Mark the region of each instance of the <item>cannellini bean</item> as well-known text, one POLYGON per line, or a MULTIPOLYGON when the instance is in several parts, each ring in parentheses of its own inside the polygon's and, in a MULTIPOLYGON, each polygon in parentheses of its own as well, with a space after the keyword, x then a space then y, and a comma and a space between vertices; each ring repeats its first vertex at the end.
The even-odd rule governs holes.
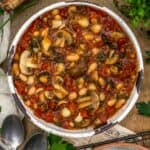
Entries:
POLYGON ((99 77, 98 81, 101 86, 104 87, 106 84, 105 80, 101 77, 99 77))
POLYGON ((40 32, 38 31, 34 31, 33 36, 36 37, 40 35, 40 32))
POLYGON ((61 16, 60 15, 56 15, 54 18, 57 20, 61 20, 61 16))
POLYGON ((29 76, 27 82, 27 84, 32 85, 35 81, 35 80, 34 76, 29 76))
POLYGON ((98 54, 99 52, 99 48, 93 48, 92 51, 92 53, 94 56, 98 54))
POLYGON ((88 73, 90 73, 97 69, 97 63, 95 62, 91 64, 90 64, 88 68, 88 73))
POLYGON ((84 35, 83 35, 86 40, 88 41, 89 40, 93 40, 94 39, 94 35, 92 33, 88 32, 89 33, 84 33, 84 35))
POLYGON ((35 86, 32 86, 28 91, 28 95, 34 95, 36 90, 35 86))
POLYGON ((79 55, 78 55, 74 53, 73 53, 69 55, 65 58, 69 61, 78 61, 79 59, 79 55))
POLYGON ((75 122, 79 123, 80 122, 84 119, 83 118, 80 113, 79 113, 77 117, 75 118, 75 122))
POLYGON ((113 98, 114 99, 110 99, 107 103, 107 105, 111 107, 111 106, 116 105, 114 104, 118 101, 117 100, 113 98))
POLYGON ((48 76, 44 75, 39 77, 39 81, 44 84, 47 83, 48 83, 49 79, 48 80, 48 76))
POLYGON ((96 34, 100 33, 101 29, 102 29, 102 25, 98 24, 93 24, 91 27, 91 31, 95 33, 96 34))
POLYGON ((80 103, 78 108, 81 109, 85 108, 91 105, 92 105, 93 102, 89 101, 85 101, 87 102, 80 103))
POLYGON ((25 103, 27 106, 31 106, 31 101, 30 100, 26 100, 25 103))
POLYGON ((59 9, 53 9, 55 10, 52 10, 51 14, 52 12, 52 15, 58 15, 60 13, 59 9))
POLYGON ((117 83, 116 85, 116 89, 119 90, 123 88, 123 83, 121 82, 122 83, 117 83))
POLYGON ((81 98, 77 99, 78 104, 79 103, 91 100, 91 97, 89 96, 88 96, 81 98))
POLYGON ((56 69, 58 74, 59 74, 65 71, 65 65, 63 63, 59 63, 59 65, 58 63, 56 69))
POLYGON ((82 84, 83 85, 85 81, 84 80, 83 78, 79 78, 78 80, 78 84, 82 84))
POLYGON ((68 11, 69 13, 74 12, 77 10, 76 6, 69 6, 68 11))
POLYGON ((61 93, 66 96, 68 93, 68 91, 64 88, 58 84, 53 84, 54 88, 58 90, 59 92, 60 93, 61 93))
POLYGON ((33 107, 35 110, 38 108, 38 104, 36 103, 35 104, 34 102, 33 107))
POLYGON ((56 38, 55 45, 57 47, 59 47, 63 48, 65 45, 65 39, 63 38, 58 38, 57 40, 56 38))
POLYGON ((98 79, 98 71, 95 71, 91 73, 91 78, 95 81, 99 80, 98 79))
POLYGON ((116 103, 115 108, 118 109, 124 105, 126 101, 125 99, 121 99, 116 103))
POLYGON ((82 96, 87 94, 87 88, 83 88, 79 90, 79 95, 82 96))
MULTIPOLYGON (((49 28, 44 28, 46 29, 42 30, 41 35, 43 37, 47 37, 49 32, 49 28)), ((38 32, 38 31, 37 30, 37 32, 38 32)))
POLYGON ((88 89, 92 91, 95 90, 96 90, 96 85, 94 83, 90 83, 88 87, 88 89))
POLYGON ((45 37, 42 41, 42 46, 45 51, 49 51, 48 50, 51 45, 51 40, 49 38, 45 37))
POLYGON ((19 75, 19 76, 22 81, 26 82, 28 79, 28 77, 22 74, 19 75))
POLYGON ((99 95, 100 101, 104 101, 106 96, 105 96, 104 92, 101 92, 99 95))
POLYGON ((54 29, 59 28, 62 24, 62 20, 57 20, 59 19, 55 20, 57 19, 53 20, 52 21, 52 29, 54 29))
POLYGON ((116 66, 111 66, 110 69, 111 72, 115 74, 119 73, 118 72, 118 67, 116 66))
POLYGON ((111 37, 116 41, 120 40, 119 39, 124 37, 124 34, 121 32, 117 32, 115 31, 111 33, 111 37))
POLYGON ((99 21, 95 18, 92 18, 91 21, 92 24, 95 24, 99 21))
POLYGON ((39 97, 40 102, 45 103, 46 101, 46 100, 45 96, 43 92, 40 92, 39 97))
POLYGON ((74 123, 73 122, 69 122, 69 125, 72 127, 74 127, 74 123))
POLYGON ((98 117, 94 122, 94 123, 96 126, 102 124, 102 122, 98 117))
POLYGON ((15 76, 19 75, 19 65, 16 63, 14 63, 12 67, 12 72, 15 76))
POLYGON ((83 88, 83 84, 78 84, 78 88, 81 89, 83 88))
POLYGON ((85 28, 89 26, 89 21, 87 17, 83 17, 79 19, 78 18, 78 23, 81 27, 85 28))
POLYGON ((71 115, 71 111, 67 108, 66 107, 62 109, 61 113, 63 117, 69 117, 71 115))
POLYGON ((77 98, 77 93, 75 92, 71 92, 68 97, 70 100, 73 100, 77 98))

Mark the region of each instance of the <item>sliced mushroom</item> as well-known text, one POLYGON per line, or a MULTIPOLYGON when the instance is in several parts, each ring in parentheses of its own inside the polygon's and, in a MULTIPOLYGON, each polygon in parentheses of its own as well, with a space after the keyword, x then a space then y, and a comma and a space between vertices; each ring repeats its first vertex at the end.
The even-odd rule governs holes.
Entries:
POLYGON ((56 96, 60 99, 64 98, 67 94, 68 96, 68 92, 62 85, 64 81, 62 77, 58 76, 56 76, 56 77, 52 79, 52 84, 55 89, 56 89, 54 93, 55 93, 56 96))
POLYGON ((20 59, 20 60, 19 64, 20 70, 23 74, 27 75, 31 75, 33 72, 32 68, 33 69, 38 68, 38 64, 34 63, 31 55, 31 52, 27 50, 26 50, 21 54, 20 59))
POLYGON ((77 101, 79 104, 79 109, 82 109, 90 106, 91 107, 92 107, 94 112, 95 111, 98 109, 100 102, 100 100, 98 94, 94 91, 92 92, 91 92, 90 96, 84 97, 77 100, 77 101))
POLYGON ((47 99, 53 99, 54 95, 52 91, 45 91, 44 94, 47 99))
POLYGON ((62 24, 63 23, 62 20, 55 19, 57 20, 52 20, 52 29, 54 29, 59 28, 62 24))
POLYGON ((77 78, 80 77, 85 74, 88 68, 87 67, 87 61, 86 57, 82 57, 77 63, 75 66, 76 67, 70 68, 67 69, 67 70, 71 77, 72 76, 73 78, 77 78))
POLYGON ((69 45, 71 45, 73 43, 73 39, 71 35, 68 31, 64 30, 59 30, 56 34, 57 40, 56 38, 55 45, 55 46, 62 47, 64 47, 66 43, 69 45))
POLYGON ((117 62, 119 58, 120 57, 116 54, 113 54, 115 55, 111 57, 106 59, 106 60, 105 64, 112 65, 116 63, 117 63, 117 62))
POLYGON ((99 108, 100 100, 98 95, 94 90, 91 94, 91 97, 93 102, 92 107, 94 110, 92 111, 95 111, 99 108))
POLYGON ((90 119, 85 119, 81 122, 80 126, 83 128, 88 127, 89 126, 91 122, 90 123, 90 119))

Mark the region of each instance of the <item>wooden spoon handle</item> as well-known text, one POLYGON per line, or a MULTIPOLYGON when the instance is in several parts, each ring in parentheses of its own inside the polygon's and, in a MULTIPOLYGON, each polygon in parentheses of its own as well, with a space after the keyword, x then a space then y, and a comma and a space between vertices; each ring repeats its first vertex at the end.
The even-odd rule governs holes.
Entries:
POLYGON ((0 8, 2 8, 6 10, 6 11, 10 11, 13 10, 25 1, 27 0, 2 0, 4 1, 0 2, 0 8))

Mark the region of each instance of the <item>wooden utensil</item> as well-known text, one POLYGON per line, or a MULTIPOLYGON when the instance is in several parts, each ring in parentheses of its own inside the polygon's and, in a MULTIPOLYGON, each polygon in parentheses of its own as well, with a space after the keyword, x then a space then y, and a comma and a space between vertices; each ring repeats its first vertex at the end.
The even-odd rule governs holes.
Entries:
POLYGON ((13 10, 25 1, 26 0, 2 0, 2 2, 0 2, 0 8, 2 8, 8 11, 9 11, 13 10))

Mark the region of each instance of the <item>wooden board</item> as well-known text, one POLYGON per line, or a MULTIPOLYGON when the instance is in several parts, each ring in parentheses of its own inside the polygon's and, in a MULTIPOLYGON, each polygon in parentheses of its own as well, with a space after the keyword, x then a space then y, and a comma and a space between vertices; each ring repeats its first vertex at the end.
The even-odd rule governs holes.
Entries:
MULTIPOLYGON (((137 132, 140 131, 150 130, 150 118, 141 116, 138 114, 136 108, 134 107, 130 113, 128 115, 121 123, 121 125, 125 126, 125 127, 137 132)), ((15 18, 12 24, 11 38, 11 42, 12 40, 19 29, 24 22, 31 16, 36 12, 44 7, 60 0, 40 0, 39 4, 27 10, 15 18)), ((144 72, 144 79, 142 88, 140 96, 138 100, 139 101, 146 101, 150 100, 150 95, 149 91, 150 87, 150 65, 146 64, 144 64, 145 69, 144 72)), ((136 29, 133 30, 140 44, 144 56, 144 51, 149 49, 150 51, 150 40, 145 37, 142 32, 136 29)), ((98 4, 102 6, 105 6, 111 9, 121 16, 125 21, 129 24, 128 20, 117 10, 112 2, 112 0, 92 0, 90 1, 98 4)), ((35 133, 35 132, 40 130, 31 123, 31 122, 26 119, 25 118, 24 122, 26 130, 26 139, 35 133)), ((5 63, 4 66, 6 65, 5 63)))

